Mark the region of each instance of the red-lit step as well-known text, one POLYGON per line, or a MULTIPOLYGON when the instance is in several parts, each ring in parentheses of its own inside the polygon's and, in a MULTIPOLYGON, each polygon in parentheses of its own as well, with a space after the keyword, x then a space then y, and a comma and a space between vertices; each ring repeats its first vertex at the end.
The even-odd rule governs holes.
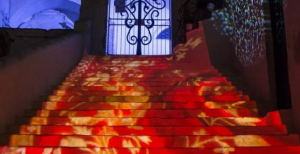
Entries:
POLYGON ((234 135, 241 135, 245 134, 258 135, 282 135, 287 133, 284 125, 262 126, 238 126, 232 127, 228 126, 228 127, 221 126, 199 127, 177 126, 176 127, 168 126, 162 127, 164 126, 155 126, 151 127, 147 126, 118 126, 114 127, 100 126, 49 126, 27 125, 23 125, 20 129, 20 134, 26 135, 88 135, 115 135, 115 132, 118 132, 119 135, 138 135, 142 136, 144 135, 153 136, 157 135, 161 136, 174 135, 229 135, 227 136, 234 135))
POLYGON ((147 81, 160 81, 158 82, 167 81, 197 81, 195 82, 202 81, 214 81, 227 82, 227 79, 224 77, 202 77, 188 78, 184 77, 166 78, 157 77, 149 78, 128 78, 110 77, 96 77, 78 78, 73 78, 67 77, 65 80, 65 81, 72 82, 92 81, 121 81, 125 82, 128 81, 132 82, 147 81))
POLYGON ((89 91, 81 91, 63 90, 58 90, 54 91, 53 95, 60 96, 77 96, 75 95, 82 96, 98 95, 103 96, 146 96, 165 95, 175 95, 194 96, 204 96, 208 95, 227 96, 242 95, 244 94, 240 91, 233 90, 231 91, 218 92, 212 91, 213 92, 207 91, 200 92, 196 91, 180 91, 176 92, 160 91, 115 91, 105 91, 99 92, 93 91, 87 92, 89 91))
POLYGON ((194 81, 190 82, 188 81, 184 82, 170 81, 159 82, 155 81, 142 81, 136 82, 112 81, 90 81, 74 82, 70 82, 66 81, 62 83, 62 86, 231 86, 233 85, 229 82, 208 81, 194 81))
POLYGON ((195 86, 189 87, 185 86, 165 87, 159 87, 139 86, 105 86, 107 87, 99 86, 61 86, 60 85, 59 90, 64 90, 83 91, 177 91, 175 92, 182 91, 195 91, 199 92, 199 93, 208 91, 217 92, 231 91, 236 90, 236 87, 232 86, 195 86))
POLYGON ((95 95, 87 96, 81 96, 75 95, 73 96, 49 96, 49 101, 53 101, 54 102, 58 101, 67 102, 204 102, 209 101, 226 102, 233 101, 231 102, 238 101, 249 101, 249 97, 247 96, 188 96, 190 97, 182 96, 99 96, 95 95))
POLYGON ((266 118, 248 117, 210 117, 188 118, 108 118, 86 117, 31 117, 29 125, 61 125, 76 126, 76 125, 85 126, 133 126, 137 125, 142 126, 260 126, 273 125, 267 122, 266 118))
POLYGON ((132 103, 126 102, 99 102, 95 103, 85 102, 44 102, 43 105, 42 109, 47 110, 104 110, 125 109, 179 109, 214 109, 221 108, 228 109, 235 108, 256 109, 256 103, 252 101, 248 101, 228 102, 215 102, 209 101, 207 102, 198 102, 176 103, 151 102, 143 103, 138 103, 130 102, 132 103))
POLYGON ((101 118, 109 117, 107 118, 114 117, 141 117, 154 118, 152 117, 162 118, 166 117, 173 118, 178 118, 201 117, 254 117, 258 116, 258 114, 257 109, 209 109, 195 110, 191 109, 187 110, 94 110, 90 109, 92 110, 75 110, 71 111, 67 110, 62 111, 50 110, 40 110, 37 112, 37 116, 46 117, 74 117, 72 116, 79 117, 103 117, 101 118))
POLYGON ((42 147, 0 147, 0 154, 18 154, 22 151, 22 154, 41 154, 48 153, 53 154, 57 153, 68 154, 98 154, 112 153, 113 154, 134 154, 132 153, 139 154, 255 154, 299 154, 300 147, 296 146, 272 146, 268 147, 238 147, 232 148, 234 147, 226 148, 174 148, 170 149, 166 148, 72 148, 50 147, 46 148, 42 147))
MULTIPOLYGON (((65 80, 65 81, 70 82, 76 82, 93 81, 112 81, 116 82, 120 81, 127 82, 132 82, 149 81, 155 81, 159 82, 168 81, 172 81, 176 82, 181 81, 185 81, 186 79, 185 77, 167 78, 156 77, 150 78, 129 78, 111 77, 93 77, 79 78, 75 78, 67 77, 65 80)), ((216 76, 215 80, 218 80, 223 81, 222 78, 217 78, 216 76)))
MULTIPOLYGON (((179 77, 198 77, 196 76, 203 77, 220 77, 221 75, 222 74, 213 71, 212 72, 198 73, 200 72, 194 73, 179 73, 181 72, 175 73, 151 73, 147 74, 141 73, 117 73, 117 72, 109 74, 111 72, 103 73, 91 73, 83 74, 80 76, 81 78, 92 77, 106 77, 109 75, 115 77, 119 77, 126 78, 130 77, 135 78, 145 78, 162 77, 166 77, 170 78, 179 77)), ((70 74, 69 77, 72 77, 73 75, 74 74, 70 74)), ((76 74, 75 75, 76 77, 76 74)))
POLYGON ((293 139, 293 136, 277 135, 247 135, 225 136, 211 136, 207 135, 201 136, 135 136, 137 135, 123 136, 117 134, 113 136, 104 135, 106 136, 82 136, 76 135, 60 136, 48 135, 50 136, 27 135, 12 135, 10 141, 10 146, 30 146, 53 147, 80 147, 84 148, 86 147, 90 148, 99 147, 107 148, 111 147, 120 148, 182 148, 204 148, 202 147, 211 148, 234 147, 266 147, 271 145, 274 146, 285 146, 293 144, 295 145, 298 143, 286 142, 293 139))

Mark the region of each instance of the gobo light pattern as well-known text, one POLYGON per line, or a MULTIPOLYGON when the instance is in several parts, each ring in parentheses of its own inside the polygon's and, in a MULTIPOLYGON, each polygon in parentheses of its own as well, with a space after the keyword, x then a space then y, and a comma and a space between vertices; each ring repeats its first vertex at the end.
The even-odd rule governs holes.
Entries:
POLYGON ((216 29, 220 31, 222 35, 225 35, 231 37, 231 41, 235 44, 235 52, 240 62, 245 66, 251 66, 255 64, 261 60, 265 57, 265 36, 264 29, 265 31, 264 23, 265 25, 263 6, 263 0, 225 0, 227 7, 222 10, 216 11, 213 16, 213 20, 217 22, 214 25, 216 29))
MULTIPOLYGON (((176 62, 164 57, 104 57, 86 56, 55 93, 43 105, 42 110, 38 111, 35 117, 30 118, 29 124, 21 126, 20 135, 12 135, 10 142, 11 148, 0 148, 0 154, 83 154, 150 154, 171 153, 182 154, 193 153, 238 154, 251 154, 258 150, 264 153, 269 150, 263 148, 274 146, 279 147, 288 144, 282 141, 287 140, 285 127, 281 124, 278 113, 270 119, 258 117, 258 113, 255 102, 249 101, 249 98, 241 93, 224 78, 220 76, 214 68, 210 66, 204 68, 200 65, 187 64, 182 62, 193 48, 201 44, 199 36, 193 36, 175 52, 176 62)), ((291 149, 281 149, 286 152, 291 149)))

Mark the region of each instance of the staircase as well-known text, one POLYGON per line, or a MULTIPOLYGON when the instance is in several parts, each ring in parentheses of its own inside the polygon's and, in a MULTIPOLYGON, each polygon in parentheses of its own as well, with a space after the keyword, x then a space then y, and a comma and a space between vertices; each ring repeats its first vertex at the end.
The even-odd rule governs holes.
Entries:
POLYGON ((124 154, 198 154, 202 153, 209 154, 213 153, 228 154, 247 154, 286 153, 297 154, 300 149, 295 145, 299 145, 298 136, 294 135, 288 135, 285 127, 281 122, 277 112, 270 113, 266 118, 259 117, 255 102, 251 101, 248 96, 242 94, 213 67, 204 67, 191 63, 181 63, 175 62, 167 57, 106 57, 86 56, 47 101, 43 103, 41 111, 28 111, 28 115, 36 113, 33 117, 28 118, 29 123, 20 127, 19 134, 11 135, 9 147, 1 147, 0 154, 124 154))
POLYGON ((258 110, 255 102, 238 90, 210 64, 202 26, 197 30, 188 33, 188 43, 177 46, 174 50, 174 57, 159 57, 127 56, 109 57, 85 56, 75 69, 68 76, 62 84, 47 101, 42 103, 42 110, 28 110, 20 122, 19 133, 10 136, 9 146, 0 147, 0 154, 254 154, 300 154, 299 140, 297 135, 288 135, 286 128, 281 122, 278 112, 273 112, 264 117, 258 117, 258 110))

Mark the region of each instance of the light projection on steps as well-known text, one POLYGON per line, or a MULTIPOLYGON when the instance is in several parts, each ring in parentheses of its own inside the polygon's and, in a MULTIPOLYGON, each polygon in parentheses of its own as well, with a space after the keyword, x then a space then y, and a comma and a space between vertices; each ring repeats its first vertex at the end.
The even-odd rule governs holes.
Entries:
POLYGON ((265 17, 263 7, 265 1, 261 0, 225 0, 226 7, 213 13, 213 19, 215 23, 214 25, 217 30, 222 34, 230 37, 235 46, 235 52, 240 62, 245 66, 251 66, 259 62, 265 58, 264 54, 266 49, 265 42, 265 17))
POLYGON ((54 29, 74 29, 74 22, 79 19, 79 13, 81 4, 81 0, 28 0, 24 1, 16 0, 0 0, 0 27, 11 28, 20 28, 43 29, 47 29, 45 30, 54 29))
MULTIPOLYGON (((125 56, 109 56, 103 57, 85 56, 79 64, 69 75, 58 89, 42 104, 42 108, 37 111, 28 111, 36 114, 28 119, 29 123, 21 125, 19 133, 11 135, 9 147, 0 147, 0 154, 197 154, 201 153, 212 154, 264 154, 271 152, 278 154, 284 153, 291 154, 299 154, 300 147, 293 146, 299 144, 298 136, 288 135, 285 127, 281 122, 279 112, 273 112, 265 117, 258 117, 258 111, 255 102, 238 90, 212 66, 198 65, 194 62, 184 63, 185 56, 180 59, 175 57, 125 56)), ((200 35, 193 35, 187 43, 180 46, 176 49, 188 57, 192 48, 199 49, 201 43, 193 43, 200 35)))
POLYGON ((106 47, 106 51, 108 55, 168 55, 172 54, 171 32, 171 0, 109 0, 108 8, 107 30, 106 47))

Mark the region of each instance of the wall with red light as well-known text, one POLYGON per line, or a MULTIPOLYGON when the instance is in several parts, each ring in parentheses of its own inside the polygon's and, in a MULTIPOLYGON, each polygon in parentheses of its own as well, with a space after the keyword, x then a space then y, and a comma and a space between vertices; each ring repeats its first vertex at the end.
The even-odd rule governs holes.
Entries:
POLYGON ((299 15, 300 11, 299 12, 300 1, 292 0, 287 0, 285 6, 285 13, 284 11, 285 16, 286 32, 287 39, 288 55, 289 75, 292 100, 294 119, 297 132, 298 133, 300 133, 300 111, 299 113, 300 105, 300 89, 299 91, 300 83, 299 81, 300 77, 300 24, 300 19, 299 15))
POLYGON ((26 56, 22 55, 14 55, 14 57, 8 57, 0 66, 0 104, 1 111, 0 114, 0 132, 3 132, 8 124, 14 124, 16 114, 21 116, 25 108, 30 108, 33 104, 33 102, 38 100, 40 96, 45 94, 49 88, 58 85, 70 70, 75 66, 82 56, 81 43, 81 37, 77 34, 75 35, 66 36, 48 45, 42 46, 27 52, 26 56))

